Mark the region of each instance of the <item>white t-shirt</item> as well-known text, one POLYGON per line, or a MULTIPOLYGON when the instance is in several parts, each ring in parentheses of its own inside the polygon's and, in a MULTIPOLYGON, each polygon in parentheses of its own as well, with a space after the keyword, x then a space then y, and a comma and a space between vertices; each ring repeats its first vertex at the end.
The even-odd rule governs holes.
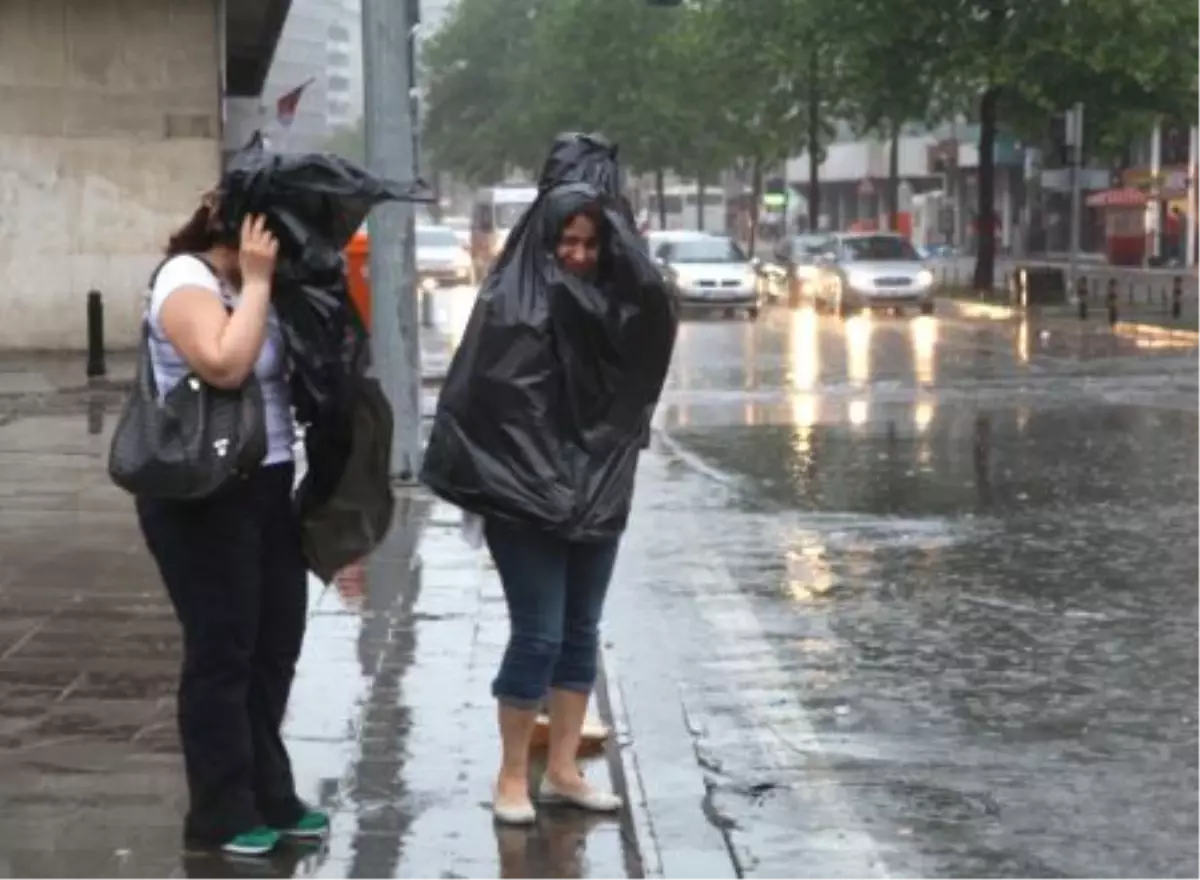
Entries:
MULTIPOLYGON (((159 394, 163 395, 192 370, 177 349, 170 343, 162 329, 159 316, 163 304, 173 292, 185 287, 196 287, 210 291, 230 308, 236 305, 237 293, 221 282, 205 262, 191 255, 179 255, 169 259, 160 267, 151 290, 147 316, 150 324, 150 357, 159 394)), ((292 461, 295 430, 291 410, 287 368, 282 332, 273 308, 269 314, 267 334, 254 369, 262 389, 265 408, 268 448, 263 465, 292 461)))

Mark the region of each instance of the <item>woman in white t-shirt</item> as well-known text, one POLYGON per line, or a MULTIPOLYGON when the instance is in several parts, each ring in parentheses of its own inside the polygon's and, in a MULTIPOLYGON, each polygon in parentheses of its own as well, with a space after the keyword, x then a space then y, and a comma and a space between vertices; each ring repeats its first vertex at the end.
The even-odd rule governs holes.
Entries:
POLYGON ((297 799, 289 759, 280 732, 305 627, 307 571, 291 496, 294 479, 293 431, 284 340, 270 301, 278 245, 261 217, 247 217, 238 231, 219 223, 215 196, 208 196, 192 217, 169 241, 166 260, 154 275, 147 314, 151 360, 160 394, 191 372, 218 388, 239 388, 253 371, 263 390, 269 448, 261 466, 210 497, 190 502, 138 497, 137 512, 146 543, 156 561, 183 630, 184 656, 178 695, 178 719, 190 797, 183 837, 188 848, 218 848, 240 855, 265 855, 285 836, 318 837, 327 833, 329 818, 297 799))

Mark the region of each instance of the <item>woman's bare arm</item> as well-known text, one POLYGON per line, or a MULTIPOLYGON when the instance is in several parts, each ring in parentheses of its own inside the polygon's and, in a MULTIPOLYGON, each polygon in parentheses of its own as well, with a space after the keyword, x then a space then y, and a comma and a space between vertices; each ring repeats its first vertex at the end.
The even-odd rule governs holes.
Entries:
POLYGON ((219 388, 239 388, 253 371, 265 338, 270 307, 271 285, 279 244, 266 229, 264 217, 245 217, 242 225, 238 255, 243 281, 240 302, 230 315, 212 291, 197 287, 183 287, 172 292, 160 307, 159 321, 166 336, 196 373, 208 383, 219 388))
POLYGON ((257 283, 244 285, 239 303, 232 313, 227 312, 222 302, 211 291, 198 287, 183 287, 173 292, 164 302, 159 313, 159 320, 164 334, 196 374, 214 387, 230 389, 241 387, 253 370, 265 338, 270 298, 270 286, 257 283))

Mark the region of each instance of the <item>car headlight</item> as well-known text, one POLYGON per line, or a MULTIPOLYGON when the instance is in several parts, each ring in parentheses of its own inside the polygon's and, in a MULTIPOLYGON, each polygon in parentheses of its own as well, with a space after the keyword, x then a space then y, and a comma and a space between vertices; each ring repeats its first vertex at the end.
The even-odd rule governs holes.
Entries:
POLYGON ((931 287, 934 281, 934 275, 929 269, 923 269, 916 275, 917 285, 921 287, 931 287))
POLYGON ((742 278, 742 287, 751 288, 755 286, 757 282, 757 274, 751 270, 745 273, 742 278))
POLYGON ((859 272, 849 272, 846 276, 846 282, 849 287, 853 289, 866 289, 872 287, 872 279, 869 275, 859 272))

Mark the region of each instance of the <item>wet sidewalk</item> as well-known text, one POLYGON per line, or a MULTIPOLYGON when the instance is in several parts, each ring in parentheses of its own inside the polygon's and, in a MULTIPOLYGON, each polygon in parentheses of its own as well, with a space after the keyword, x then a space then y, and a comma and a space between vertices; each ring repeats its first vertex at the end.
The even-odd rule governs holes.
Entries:
MULTIPOLYGON (((502 650, 507 626, 498 584, 482 552, 470 550, 459 535, 456 513, 419 495, 402 498, 389 539, 359 574, 328 588, 311 583, 309 627, 285 730, 301 795, 333 813, 333 834, 318 850, 283 848, 267 863, 230 863, 213 856, 184 856, 179 847, 185 799, 173 704, 179 653, 178 627, 135 525, 130 499, 107 481, 105 463, 114 410, 13 417, 0 427, 0 812, 0 876, 483 876, 614 877, 640 872, 627 821, 546 810, 533 830, 498 830, 487 806, 498 753, 489 683, 502 650)), ((610 761, 599 758, 586 771, 608 785, 610 761)))

